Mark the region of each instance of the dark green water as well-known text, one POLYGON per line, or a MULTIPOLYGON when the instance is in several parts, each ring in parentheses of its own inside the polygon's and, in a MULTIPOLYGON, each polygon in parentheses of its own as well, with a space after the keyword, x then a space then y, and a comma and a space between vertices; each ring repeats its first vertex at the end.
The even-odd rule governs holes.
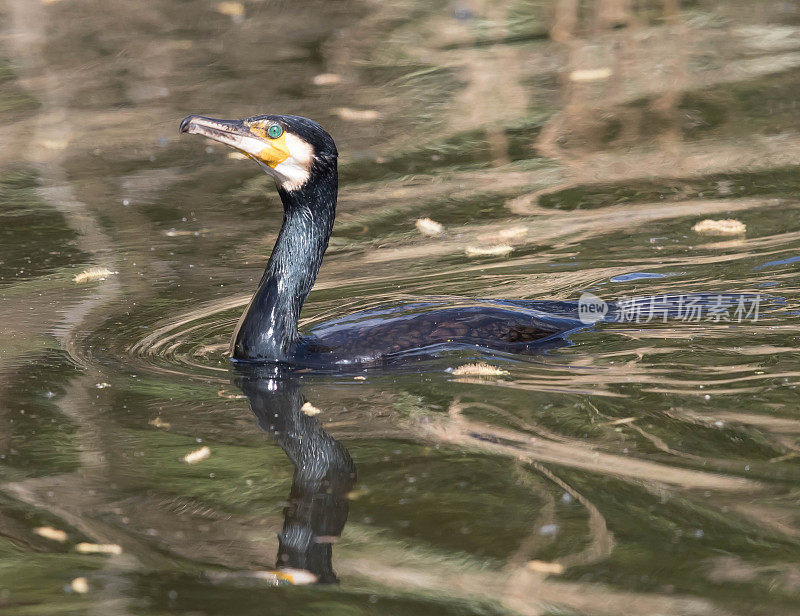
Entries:
POLYGON ((767 615, 800 614, 800 461, 798 273, 800 245, 800 2, 415 2, 280 2, 3 0, 0 9, 0 607, 3 614, 204 615, 251 614, 420 615, 432 614, 767 615), (421 295, 576 300, 587 290, 603 298, 698 292, 761 293, 774 297, 773 309, 753 321, 610 323, 573 335, 567 344, 526 360, 495 359, 509 374, 491 378, 457 377, 449 370, 475 358, 467 351, 403 371, 301 376, 285 381, 236 384, 225 355, 229 336, 262 270, 281 221, 281 205, 269 179, 248 161, 234 160, 221 146, 177 135, 178 123, 189 112, 232 118, 272 112, 311 116, 330 129, 342 154, 340 204, 332 245, 303 314, 306 323, 421 295), (276 563, 337 576, 335 585, 274 584, 276 563), (698 234, 691 227, 708 218, 739 220, 747 232, 723 237, 698 234), (414 227, 421 216, 444 224, 442 236, 425 238, 414 227), (72 278, 92 266, 108 269, 105 280, 77 283, 72 278), (467 256, 467 248, 512 247, 500 256, 467 256), (112 554, 83 553, 81 543, 119 545, 112 554), (182 457, 205 445, 210 457, 189 466, 182 457), (277 441, 269 432, 275 414, 290 427, 277 441), (36 534, 43 526, 65 532, 60 541, 36 534), (299 410, 306 400, 322 412, 312 417, 299 410))

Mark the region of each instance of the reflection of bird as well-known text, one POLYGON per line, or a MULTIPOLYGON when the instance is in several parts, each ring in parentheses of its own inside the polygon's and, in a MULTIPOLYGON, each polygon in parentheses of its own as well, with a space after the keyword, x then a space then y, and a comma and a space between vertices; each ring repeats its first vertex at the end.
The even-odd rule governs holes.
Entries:
POLYGON ((338 189, 337 150, 331 136, 314 121, 294 116, 266 115, 235 121, 216 120, 199 116, 189 116, 181 123, 181 131, 204 136, 233 147, 254 160, 275 180, 284 208, 284 221, 262 279, 233 336, 231 353, 234 360, 289 363, 316 366, 383 363, 469 346, 524 353, 582 324, 577 319, 553 314, 567 305, 554 302, 499 301, 473 301, 450 306, 441 301, 420 303, 367 312, 362 312, 318 326, 307 336, 301 336, 297 328, 301 308, 315 281, 333 226, 338 189))
POLYGON ((285 578, 293 580, 292 570, 303 570, 312 573, 319 584, 337 582, 332 566, 332 543, 340 536, 348 516, 349 505, 348 496, 355 482, 355 466, 346 449, 322 429, 318 419, 303 412, 304 399, 300 390, 298 377, 281 370, 272 370, 267 375, 261 370, 249 370, 239 369, 235 378, 236 385, 245 393, 260 428, 274 437, 295 467, 294 475, 282 531, 279 535, 278 569, 286 572, 285 578))

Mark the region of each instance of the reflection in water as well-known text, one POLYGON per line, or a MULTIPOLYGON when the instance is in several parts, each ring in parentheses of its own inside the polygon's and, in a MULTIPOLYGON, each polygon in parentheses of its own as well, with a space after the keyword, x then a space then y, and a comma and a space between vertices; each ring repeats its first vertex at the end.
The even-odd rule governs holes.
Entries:
POLYGON ((279 535, 279 547, 276 565, 278 569, 297 569, 312 572, 320 584, 338 582, 332 566, 332 545, 341 534, 348 515, 348 495, 355 482, 356 473, 354 463, 344 446, 333 438, 322 428, 318 419, 303 410, 306 401, 301 392, 299 378, 277 367, 238 368, 234 381, 246 396, 260 428, 272 436, 289 457, 295 468, 282 531, 279 535))

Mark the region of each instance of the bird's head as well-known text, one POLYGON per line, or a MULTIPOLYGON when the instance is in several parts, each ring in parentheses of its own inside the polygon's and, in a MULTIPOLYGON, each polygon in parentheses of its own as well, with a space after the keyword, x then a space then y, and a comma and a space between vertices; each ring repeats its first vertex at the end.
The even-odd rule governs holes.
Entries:
POLYGON ((220 120, 191 114, 183 120, 180 126, 181 133, 198 134, 232 147, 259 163, 266 172, 274 178, 279 187, 288 192, 297 190, 305 185, 312 176, 325 169, 336 169, 337 150, 332 137, 317 123, 304 117, 281 115, 262 115, 240 120, 220 120))

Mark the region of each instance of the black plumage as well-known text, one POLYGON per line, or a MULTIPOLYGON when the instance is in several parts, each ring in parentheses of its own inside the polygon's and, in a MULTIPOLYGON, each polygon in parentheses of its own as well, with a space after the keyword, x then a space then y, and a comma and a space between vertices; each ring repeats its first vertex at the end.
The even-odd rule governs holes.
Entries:
POLYGON ((238 361, 273 362, 323 367, 394 362, 423 357, 466 346, 516 353, 529 353, 583 325, 575 316, 575 305, 521 301, 514 302, 478 300, 449 306, 439 301, 400 306, 374 313, 364 312, 318 326, 306 335, 298 333, 300 311, 315 281, 333 228, 338 193, 337 149, 331 136, 317 123, 297 116, 265 115, 242 120, 226 121, 191 115, 182 122, 181 131, 201 134, 239 149, 258 162, 276 181, 284 209, 283 224, 261 281, 235 330, 231 346, 231 358, 238 361), (312 153, 308 160, 295 161, 289 151, 287 172, 281 170, 287 146, 265 135, 265 126, 275 134, 284 133, 312 153), (545 312, 554 306, 561 315, 545 312))

